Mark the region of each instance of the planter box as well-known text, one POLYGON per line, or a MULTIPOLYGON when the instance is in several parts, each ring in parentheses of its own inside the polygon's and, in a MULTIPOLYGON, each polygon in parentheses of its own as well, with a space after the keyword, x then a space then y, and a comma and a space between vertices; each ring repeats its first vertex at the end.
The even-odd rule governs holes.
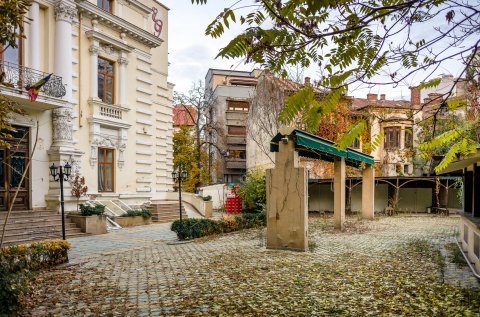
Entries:
POLYGON ((103 215, 101 216, 97 215, 89 216, 84 216, 72 214, 69 214, 67 217, 74 223, 81 228, 82 232, 92 234, 94 235, 107 233, 107 217, 103 215))
POLYGON ((137 226, 148 225, 152 223, 152 219, 151 217, 147 218, 145 218, 142 216, 136 216, 134 217, 117 217, 112 220, 116 222, 116 223, 123 227, 132 227, 137 226))

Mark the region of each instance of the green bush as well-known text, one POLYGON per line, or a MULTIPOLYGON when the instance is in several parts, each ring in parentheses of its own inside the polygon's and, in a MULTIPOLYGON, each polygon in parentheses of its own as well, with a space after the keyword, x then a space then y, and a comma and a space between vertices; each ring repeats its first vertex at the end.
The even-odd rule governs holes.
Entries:
POLYGON ((186 240, 198 238, 214 234, 226 233, 239 230, 251 228, 261 227, 266 225, 266 218, 265 213, 261 212, 262 213, 250 214, 243 214, 232 216, 223 216, 220 220, 202 219, 196 219, 194 218, 186 219, 181 222, 177 220, 172 223, 171 230, 175 232, 179 240, 186 240))
POLYGON ((131 210, 127 211, 127 213, 120 216, 121 217, 132 217, 141 216, 144 218, 151 218, 152 216, 151 212, 149 210, 145 209, 139 209, 135 210, 131 210))
POLYGON ((81 216, 103 215, 105 211, 105 206, 98 204, 94 206, 92 206, 81 204, 80 206, 81 216))
POLYGON ((206 196, 202 196, 202 199, 205 201, 210 201, 212 198, 212 196, 208 195, 206 196))
POLYGON ((241 198, 245 212, 251 212, 255 213, 260 212, 265 209, 266 201, 266 185, 264 180, 265 172, 260 169, 253 169, 248 172, 245 180, 241 183, 239 188, 237 192, 241 198))
POLYGON ((40 269, 64 263, 68 261, 68 252, 70 245, 67 241, 59 240, 46 240, 41 242, 24 245, 11 246, 2 248, 0 252, 0 316, 4 315, 8 315, 16 311, 21 296, 28 293, 29 289, 30 281, 34 271, 40 269))

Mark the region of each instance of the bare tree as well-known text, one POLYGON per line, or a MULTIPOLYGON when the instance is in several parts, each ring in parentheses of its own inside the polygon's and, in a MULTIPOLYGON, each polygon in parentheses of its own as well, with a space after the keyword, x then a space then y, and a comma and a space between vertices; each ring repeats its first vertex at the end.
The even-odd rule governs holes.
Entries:
MULTIPOLYGON (((193 124, 194 128, 197 149, 196 154, 197 158, 196 159, 198 169, 201 170, 202 166, 202 152, 213 147, 214 148, 221 153, 226 149, 220 148, 216 142, 212 142, 209 136, 213 134, 218 135, 222 135, 223 131, 218 123, 215 121, 213 113, 216 101, 215 97, 205 89, 205 84, 201 81, 193 83, 191 88, 187 94, 174 92, 174 101, 177 107, 181 106, 193 124)), ((209 154, 209 161, 211 156, 210 154, 209 154)), ((197 188, 200 184, 196 184, 197 188)))

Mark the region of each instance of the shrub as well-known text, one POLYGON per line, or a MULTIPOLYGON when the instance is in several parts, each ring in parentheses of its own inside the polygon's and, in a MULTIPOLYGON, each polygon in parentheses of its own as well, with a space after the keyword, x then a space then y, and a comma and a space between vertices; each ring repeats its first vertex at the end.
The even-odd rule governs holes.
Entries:
POLYGON ((152 216, 151 212, 149 210, 145 209, 141 208, 143 209, 131 210, 127 211, 127 213, 120 216, 121 217, 132 217, 141 216, 144 218, 151 218, 152 216))
POLYGON ((28 292, 30 280, 33 275, 32 271, 64 263, 68 261, 68 252, 70 245, 67 241, 59 240, 46 240, 41 242, 24 245, 11 246, 3 248, 0 252, 0 315, 7 315, 14 312, 19 303, 20 297, 28 292))
POLYGON ((202 196, 202 199, 205 201, 210 201, 212 198, 212 196, 208 195, 206 196, 202 196))
POLYGON ((263 170, 259 169, 251 169, 247 174, 245 181, 242 182, 237 192, 241 199, 244 207, 244 211, 249 212, 260 212, 263 210, 266 203, 266 186, 265 182, 263 178, 265 174, 263 170))
POLYGON ((99 204, 94 206, 92 206, 81 204, 80 206, 81 216, 103 215, 105 211, 105 206, 99 204))
POLYGON ((251 228, 261 227, 266 225, 266 218, 265 213, 261 212, 262 213, 250 214, 243 214, 232 216, 224 216, 219 220, 217 221, 209 219, 198 219, 192 218, 183 220, 181 223, 179 219, 172 223, 171 230, 175 232, 180 240, 185 240, 198 238, 209 235, 215 234, 226 233, 239 230, 251 228))

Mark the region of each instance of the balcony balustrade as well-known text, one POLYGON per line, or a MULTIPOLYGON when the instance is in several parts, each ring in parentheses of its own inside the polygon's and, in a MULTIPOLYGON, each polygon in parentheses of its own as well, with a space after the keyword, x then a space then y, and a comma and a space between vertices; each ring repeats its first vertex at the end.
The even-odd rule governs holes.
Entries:
MULTIPOLYGON (((0 86, 2 85, 6 87, 17 89, 25 92, 30 86, 35 84, 49 74, 44 72, 43 72, 8 62, 0 62, 0 86)), ((47 83, 41 87, 40 94, 57 98, 61 98, 66 95, 66 89, 62 82, 62 78, 53 74, 47 83)))

